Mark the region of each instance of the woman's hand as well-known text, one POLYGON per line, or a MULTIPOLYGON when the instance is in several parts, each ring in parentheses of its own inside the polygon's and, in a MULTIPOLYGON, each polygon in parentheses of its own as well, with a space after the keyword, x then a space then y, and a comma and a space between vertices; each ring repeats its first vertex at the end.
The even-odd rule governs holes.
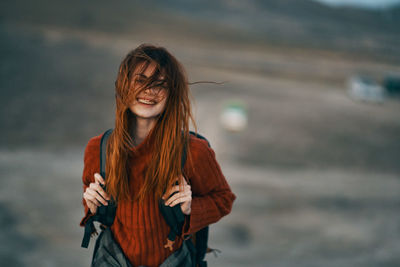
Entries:
POLYGON ((164 194, 163 199, 165 199, 168 197, 170 198, 166 200, 165 205, 168 206, 172 207, 180 203, 182 212, 186 215, 190 215, 191 211, 192 192, 191 189, 190 185, 187 184, 186 179, 182 177, 183 182, 183 186, 182 190, 179 189, 180 185, 176 185, 174 186, 164 194))
POLYGON ((108 203, 107 201, 111 199, 101 186, 100 184, 104 185, 105 183, 104 179, 102 178, 100 174, 96 173, 94 175, 95 182, 90 184, 86 189, 84 193, 83 194, 83 198, 85 199, 86 203, 92 214, 95 214, 97 210, 97 207, 101 206, 101 204, 106 205, 107 207, 108 203))

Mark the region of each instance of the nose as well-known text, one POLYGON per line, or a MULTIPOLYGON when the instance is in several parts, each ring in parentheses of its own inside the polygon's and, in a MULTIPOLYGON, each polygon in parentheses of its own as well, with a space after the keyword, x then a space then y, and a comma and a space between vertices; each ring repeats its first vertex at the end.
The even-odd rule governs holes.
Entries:
POLYGON ((144 94, 147 95, 154 95, 154 90, 150 88, 146 88, 144 91, 144 94))
POLYGON ((145 95, 157 95, 159 91, 160 90, 158 90, 154 88, 146 88, 144 91, 145 95))

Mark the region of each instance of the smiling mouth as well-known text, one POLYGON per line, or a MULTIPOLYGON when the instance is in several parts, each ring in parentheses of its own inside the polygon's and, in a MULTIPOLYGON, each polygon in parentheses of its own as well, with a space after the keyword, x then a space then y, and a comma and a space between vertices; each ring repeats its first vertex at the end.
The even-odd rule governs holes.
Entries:
POLYGON ((139 98, 136 100, 140 103, 146 104, 149 105, 153 105, 157 103, 158 102, 152 101, 154 100, 150 100, 139 98))

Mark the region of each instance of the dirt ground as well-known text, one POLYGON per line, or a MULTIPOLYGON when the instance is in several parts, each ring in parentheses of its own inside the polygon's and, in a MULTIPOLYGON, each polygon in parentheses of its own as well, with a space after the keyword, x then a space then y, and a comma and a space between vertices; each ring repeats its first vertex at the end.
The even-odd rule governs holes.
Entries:
MULTIPOLYGON (((366 73, 381 79, 388 72, 400 72, 400 66, 361 60, 355 61, 330 54, 279 50, 222 49, 206 43, 189 47, 171 40, 163 41, 186 67, 191 81, 201 80, 226 81, 224 85, 205 84, 192 86, 199 132, 209 139, 224 173, 237 197, 232 213, 211 227, 210 245, 223 251, 218 257, 208 256, 210 266, 399 266, 400 260, 400 101, 391 98, 381 104, 354 102, 347 95, 345 79, 353 73, 366 73), (247 106, 249 122, 244 132, 230 133, 222 128, 219 119, 223 106, 236 98, 247 106)), ((78 225, 83 213, 81 203, 81 179, 83 151, 88 139, 113 125, 113 84, 118 64, 127 51, 140 43, 134 38, 120 37, 111 39, 96 33, 54 30, 46 28, 23 28, 3 25, 0 30, 3 37, 1 73, 1 114, 2 134, 0 138, 0 262, 2 266, 89 266, 93 241, 89 250, 80 248, 83 229, 78 225)))

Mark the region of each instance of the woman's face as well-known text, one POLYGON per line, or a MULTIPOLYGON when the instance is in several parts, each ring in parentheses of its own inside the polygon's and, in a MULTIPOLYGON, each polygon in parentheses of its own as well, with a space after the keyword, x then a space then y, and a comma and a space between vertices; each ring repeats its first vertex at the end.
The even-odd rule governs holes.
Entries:
MULTIPOLYGON (((158 117, 164 110, 168 96, 168 92, 166 88, 161 85, 163 82, 160 77, 160 86, 154 86, 151 88, 147 88, 138 94, 129 107, 132 113, 136 115, 139 119, 154 119, 158 117)), ((156 66, 154 63, 150 63, 143 73, 139 72, 134 74, 133 85, 133 90, 135 90, 144 83, 145 79, 151 76, 156 66)))

